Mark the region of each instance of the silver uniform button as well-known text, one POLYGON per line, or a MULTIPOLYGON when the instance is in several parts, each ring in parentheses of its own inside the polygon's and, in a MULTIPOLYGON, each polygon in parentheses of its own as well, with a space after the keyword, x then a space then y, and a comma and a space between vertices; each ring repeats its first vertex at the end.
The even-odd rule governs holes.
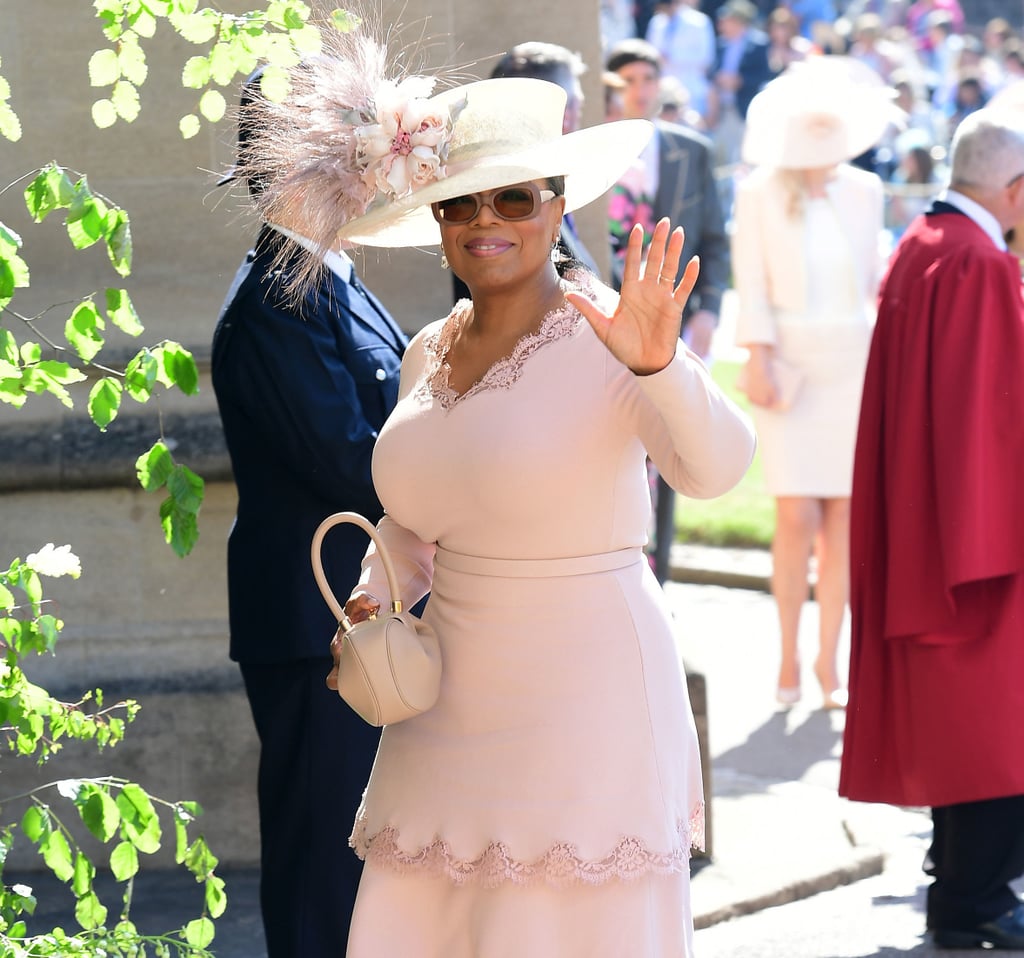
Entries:
POLYGON ((378 368, 375 374, 376 380, 383 382, 386 378, 386 373, 383 368, 378 368))

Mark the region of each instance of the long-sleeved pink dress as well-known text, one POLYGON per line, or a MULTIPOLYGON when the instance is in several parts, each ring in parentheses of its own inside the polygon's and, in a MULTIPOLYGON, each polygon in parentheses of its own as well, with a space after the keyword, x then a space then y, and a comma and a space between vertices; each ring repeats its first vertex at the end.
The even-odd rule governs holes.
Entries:
MULTIPOLYGON (((426 327, 406 351, 399 404, 379 436, 374 458, 374 480, 387 513, 379 528, 395 561, 407 607, 431 590, 425 617, 441 637, 443 677, 439 702, 428 713, 386 728, 351 841, 366 862, 349 941, 349 958, 673 958, 692 954, 688 864, 690 848, 702 842, 702 788, 697 739, 667 604, 643 554, 650 507, 645 457, 683 494, 700 498, 720 495, 739 480, 753 455, 753 432, 746 418, 715 386, 701 363, 681 346, 671 366, 652 376, 636 377, 609 353, 579 313, 568 305, 546 316, 541 327, 462 396, 447 388, 446 352, 470 305, 463 301, 447 319, 426 327)), ((383 598, 388 588, 372 548, 364 564, 363 588, 383 598)), ((610 290, 577 274, 574 281, 595 298, 615 297, 610 290)))

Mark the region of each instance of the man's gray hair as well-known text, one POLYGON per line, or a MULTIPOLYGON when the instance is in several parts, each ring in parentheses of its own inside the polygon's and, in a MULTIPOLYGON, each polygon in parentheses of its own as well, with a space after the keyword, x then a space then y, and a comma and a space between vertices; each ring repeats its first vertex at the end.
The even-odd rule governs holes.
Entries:
POLYGON ((966 116, 955 131, 951 146, 951 185, 955 190, 958 184, 985 190, 998 190, 1008 185, 1010 181, 1024 173, 1024 112, 1014 110, 980 109, 966 116))

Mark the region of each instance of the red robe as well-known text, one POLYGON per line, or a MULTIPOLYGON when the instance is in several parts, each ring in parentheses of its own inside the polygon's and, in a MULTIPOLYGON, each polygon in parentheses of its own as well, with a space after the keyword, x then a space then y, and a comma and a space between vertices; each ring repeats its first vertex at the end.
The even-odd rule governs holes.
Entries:
POLYGON ((1018 259, 998 250, 982 229, 965 215, 942 213, 916 219, 898 247, 880 292, 880 307, 865 379, 855 459, 851 511, 851 598, 852 624, 850 689, 839 791, 850 799, 916 806, 935 806, 1024 794, 1024 308, 1018 259))

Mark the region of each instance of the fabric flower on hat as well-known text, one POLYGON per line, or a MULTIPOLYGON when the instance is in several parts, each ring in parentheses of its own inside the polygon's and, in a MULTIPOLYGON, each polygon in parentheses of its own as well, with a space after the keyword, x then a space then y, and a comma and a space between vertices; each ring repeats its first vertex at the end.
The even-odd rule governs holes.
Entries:
POLYGON ((444 177, 448 148, 456 115, 453 111, 440 111, 427 100, 435 83, 431 77, 409 76, 400 81, 384 80, 374 99, 375 121, 355 128, 358 158, 365 180, 372 190, 380 191, 392 198, 407 196, 415 189, 444 177))

